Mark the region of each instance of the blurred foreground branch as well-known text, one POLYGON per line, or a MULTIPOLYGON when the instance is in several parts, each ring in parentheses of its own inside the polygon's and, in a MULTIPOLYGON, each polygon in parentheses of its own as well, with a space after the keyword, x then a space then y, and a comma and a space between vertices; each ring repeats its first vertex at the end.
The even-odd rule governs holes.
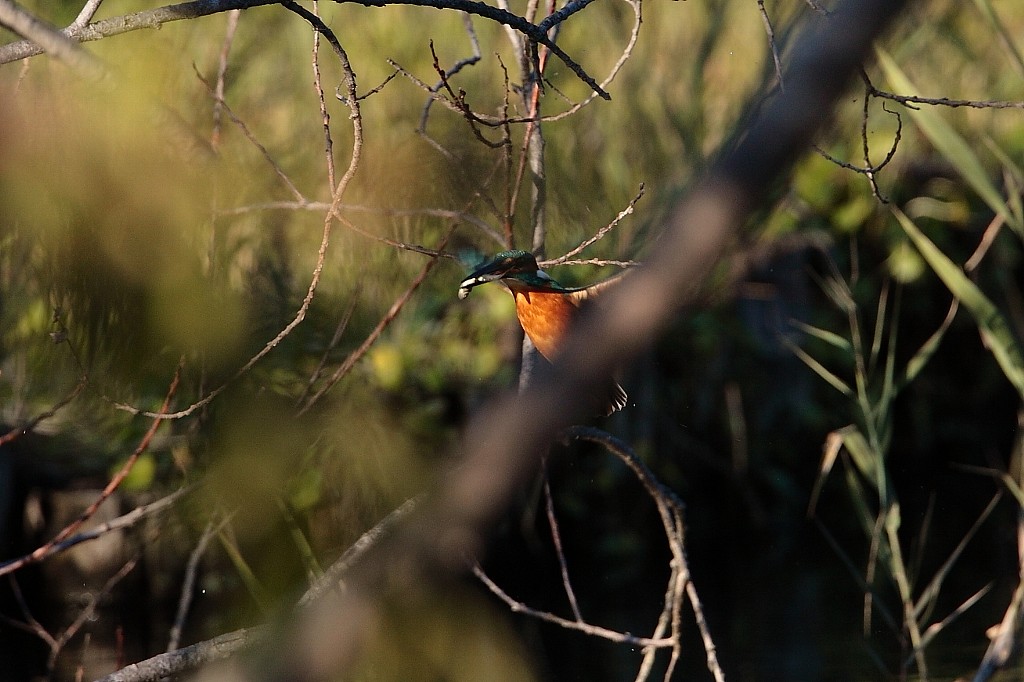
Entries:
POLYGON ((609 293, 604 304, 581 318, 553 367, 538 372, 535 382, 519 397, 509 395, 492 403, 472 420, 454 466, 411 516, 352 567, 342 596, 322 599, 275 640, 276 652, 257 672, 238 666, 217 672, 217 679, 330 680, 354 664, 373 622, 383 617, 386 608, 447 587, 473 565, 489 529, 518 487, 535 471, 542 453, 561 430, 586 415, 587 398, 614 366, 638 354, 679 309, 699 294, 708 275, 740 228, 778 183, 784 181, 793 162, 808 146, 876 38, 905 2, 880 0, 847 1, 836 13, 821 19, 798 42, 785 76, 786 90, 765 106, 758 118, 749 125, 674 210, 647 263, 629 274, 618 289, 609 293))

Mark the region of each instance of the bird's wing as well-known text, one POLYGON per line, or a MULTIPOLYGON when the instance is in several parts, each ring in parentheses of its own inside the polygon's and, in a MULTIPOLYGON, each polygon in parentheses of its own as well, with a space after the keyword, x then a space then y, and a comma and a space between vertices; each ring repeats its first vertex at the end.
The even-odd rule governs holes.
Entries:
POLYGON ((573 290, 569 293, 569 297, 577 306, 594 297, 602 295, 606 291, 620 282, 628 274, 628 270, 609 278, 583 288, 573 290))

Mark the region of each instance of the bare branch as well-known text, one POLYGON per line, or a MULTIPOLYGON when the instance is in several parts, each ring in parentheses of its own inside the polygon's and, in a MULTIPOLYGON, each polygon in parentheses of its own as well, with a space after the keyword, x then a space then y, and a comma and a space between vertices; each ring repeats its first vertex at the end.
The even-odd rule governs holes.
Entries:
MULTIPOLYGON (((209 663, 227 658, 243 648, 257 642, 263 641, 269 630, 264 627, 237 630, 185 648, 166 652, 128 666, 96 682, 150 682, 174 675, 181 675, 209 663)), ((297 605, 299 609, 306 608, 333 590, 343 587, 345 574, 362 556, 379 542, 397 523, 408 515, 423 499, 418 497, 408 500, 367 531, 346 550, 302 596, 297 605)), ((45 635, 46 631, 27 613, 25 623, 12 621, 11 625, 30 632, 45 635)), ((201 550, 198 545, 192 556, 197 557, 201 550)), ((21 594, 14 583, 15 594, 21 594)))
POLYGON ((251 131, 246 123, 232 111, 230 107, 223 98, 223 84, 219 78, 216 86, 210 84, 196 69, 195 74, 214 100, 217 112, 223 111, 239 129, 250 143, 256 148, 297 201, 304 201, 305 197, 288 176, 266 148, 251 131))
POLYGON ((782 67, 773 27, 771 21, 764 4, 764 0, 757 0, 758 7, 761 18, 765 28, 774 65, 777 82, 780 90, 784 90, 782 67))
POLYGON ((51 649, 48 666, 51 671, 55 668, 57 656, 63 648, 78 632, 87 622, 94 619, 95 612, 102 600, 106 598, 117 584, 133 570, 142 556, 142 551, 140 550, 130 559, 112 576, 107 580, 100 590, 92 594, 87 604, 81 610, 71 624, 60 633, 51 649))
POLYGON ((868 81, 870 96, 891 100, 908 106, 919 104, 957 108, 961 107, 995 109, 1024 109, 1024 101, 986 100, 975 100, 943 98, 931 98, 913 95, 903 95, 880 90, 868 81))
POLYGON ((330 341, 325 348, 318 364, 311 374, 302 392, 296 400, 296 406, 300 407, 319 380, 327 364, 328 357, 340 341, 346 329, 359 301, 359 294, 361 290, 360 282, 353 293, 349 304, 337 325, 330 341))
MULTIPOLYGON (((447 79, 456 74, 464 68, 478 63, 482 56, 478 38, 472 23, 471 14, 461 13, 465 30, 470 42, 471 52, 470 56, 462 58, 446 70, 440 81, 427 90, 434 96, 446 83, 447 79)), ((422 131, 426 129, 427 121, 433 103, 440 98, 431 96, 426 102, 421 113, 418 130, 422 131)), ((392 78, 400 72, 396 70, 391 76, 392 78)), ((441 97, 440 100, 447 102, 446 98, 441 97)), ((431 41, 431 48, 433 51, 433 41, 431 41)), ((435 53, 435 69, 437 60, 435 53)))
POLYGON ((553 28, 564 21, 570 16, 582 10, 594 0, 571 0, 560 9, 550 14, 536 26, 538 29, 546 33, 553 28))
POLYGON ((4 26, 27 39, 28 44, 34 44, 40 51, 44 51, 63 62, 93 77, 100 77, 105 73, 105 69, 100 61, 80 47, 75 41, 68 38, 64 33, 8 0, 0 0, 0 26, 4 26))
POLYGON ((216 83, 214 94, 213 123, 210 146, 213 150, 218 150, 221 131, 221 114, 225 104, 224 96, 225 92, 225 82, 228 65, 228 56, 240 18, 241 10, 233 10, 228 15, 227 25, 219 56, 216 83))
POLYGON ((349 166, 336 186, 332 187, 332 201, 325 215, 323 231, 314 266, 306 293, 293 319, 270 340, 226 381, 184 409, 173 413, 146 411, 124 403, 111 401, 116 408, 134 414, 141 414, 152 418, 179 419, 186 417, 213 401, 235 381, 247 373, 289 335, 304 319, 311 305, 320 281, 330 240, 331 228, 335 219, 340 218, 338 211, 341 200, 359 165, 363 141, 362 118, 356 88, 356 78, 346 53, 334 34, 318 17, 291 1, 280 3, 305 19, 328 40, 338 57, 345 75, 348 92, 346 103, 350 108, 353 131, 352 151, 349 166))
POLYGON ((555 259, 543 262, 544 266, 564 264, 568 262, 573 257, 604 237, 622 221, 626 216, 631 215, 634 211, 635 206, 644 194, 645 188, 643 183, 641 183, 638 193, 629 203, 627 207, 620 212, 609 224, 601 228, 597 233, 563 255, 555 259))
POLYGON ((102 4, 103 0, 88 0, 72 24, 72 26, 79 27, 83 26, 89 23, 92 19, 101 4, 102 4))
MULTIPOLYGON (((204 16, 236 9, 243 9, 272 4, 290 4, 276 0, 197 0, 190 2, 125 15, 82 26, 72 25, 62 33, 74 42, 85 42, 147 28, 155 28, 165 23, 204 16)), ((607 100, 611 97, 584 69, 548 38, 546 31, 513 13, 471 0, 335 0, 340 3, 352 1, 370 7, 383 7, 395 4, 402 4, 458 10, 490 19, 514 28, 536 42, 544 45, 597 94, 607 100)), ((43 49, 31 41, 27 40, 0 47, 0 65, 43 53, 43 49)), ((9 0, 0 1, 9 5, 9 0)))
POLYGON ((516 600, 510 596, 488 577, 479 566, 473 566, 473 572, 489 590, 505 603, 513 612, 520 613, 561 626, 567 629, 576 630, 588 635, 602 638, 614 642, 643 647, 663 648, 672 646, 673 642, 670 638, 654 639, 637 636, 582 622, 563 618, 551 613, 534 609, 516 600))
POLYGON ((402 4, 443 9, 454 9, 487 18, 515 29, 528 37, 534 42, 544 45, 598 95, 607 100, 611 99, 610 95, 577 63, 571 58, 548 37, 546 30, 515 14, 503 9, 494 7, 474 0, 335 0, 339 3, 353 1, 369 7, 381 7, 398 4, 402 4))
POLYGON ((255 627, 231 632, 203 642, 168 653, 161 654, 140 662, 129 665, 95 682, 136 682, 160 680, 199 668, 203 665, 228 658, 243 648, 266 637, 267 627, 255 627))
POLYGON ((443 477, 418 511, 353 569, 347 581, 348 589, 338 600, 325 600, 280 643, 282 666, 296 680, 332 679, 354 662, 369 620, 380 614, 378 607, 388 599, 474 565, 473 557, 481 551, 486 530, 498 517, 515 489, 535 472, 541 452, 557 433, 587 412, 587 398, 616 365, 639 352, 682 303, 695 299, 707 274, 745 220, 789 169, 821 126, 878 35, 904 3, 891 0, 850 0, 826 22, 799 39, 791 68, 786 73, 787 90, 768 103, 754 123, 674 211, 648 262, 608 295, 604 303, 583 314, 553 364, 535 373, 536 379, 519 397, 510 395, 489 405, 468 425, 458 465, 443 477))
POLYGON ((88 384, 88 377, 83 375, 72 390, 51 407, 37 415, 21 425, 13 428, 6 433, 0 436, 0 446, 4 445, 31 431, 41 422, 54 416, 60 410, 72 402, 84 389, 88 384))
POLYGON ((166 651, 171 653, 179 648, 180 640, 184 625, 192 600, 200 561, 204 554, 209 541, 231 520, 231 515, 226 515, 218 525, 212 521, 208 522, 198 542, 191 552, 187 562, 175 618, 171 628, 166 651))
POLYGON ((545 469, 544 476, 544 485, 545 509, 551 534, 553 545, 559 565, 564 589, 576 622, 583 623, 584 621, 568 572, 568 565, 561 539, 561 534, 555 513, 553 496, 551 490, 550 481, 545 469))
MULTIPOLYGON (((237 9, 247 9, 252 7, 277 4, 277 0, 197 0, 105 19, 95 23, 79 25, 73 24, 63 31, 64 35, 76 42, 92 41, 139 30, 158 28, 164 23, 196 18, 237 9)), ((31 41, 27 40, 11 43, 0 47, 0 65, 44 53, 42 49, 31 41)))
MULTIPOLYGON (((358 360, 363 357, 380 335, 395 318, 439 261, 436 255, 429 260, 403 293, 398 297, 376 326, 358 347, 349 354, 324 385, 311 396, 300 410, 299 414, 305 413, 354 367, 358 360)), ((455 230, 453 226, 439 244, 438 252, 442 251, 455 230)))
POLYGON ((345 575, 359 560, 402 520, 410 514, 422 501, 422 497, 413 497, 391 512, 374 526, 359 537, 323 574, 298 601, 298 607, 308 606, 329 592, 342 586, 345 575))
MULTIPOLYGON (((147 449, 163 419, 157 415, 136 448, 118 472, 113 476, 100 494, 79 517, 65 527, 51 540, 24 557, 0 565, 0 575, 8 574, 21 568, 28 564, 40 561, 61 550, 63 543, 67 540, 87 521, 93 516, 105 500, 113 494, 131 470, 141 454, 147 449)), ((177 390, 183 365, 181 360, 176 370, 162 405, 160 412, 166 412, 177 390)))

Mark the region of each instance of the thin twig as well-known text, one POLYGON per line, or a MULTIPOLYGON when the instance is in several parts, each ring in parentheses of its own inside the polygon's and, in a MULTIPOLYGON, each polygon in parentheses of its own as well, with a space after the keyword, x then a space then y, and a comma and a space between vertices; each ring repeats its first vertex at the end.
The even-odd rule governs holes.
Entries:
POLYGON ((627 216, 633 214, 636 203, 643 197, 645 190, 644 184, 641 183, 638 193, 629 203, 610 223, 603 227, 591 237, 583 241, 576 247, 556 259, 544 261, 543 265, 547 266, 565 264, 573 257, 604 237, 622 221, 627 216))
POLYGON ((758 8, 767 36, 770 50, 772 55, 776 76, 776 80, 780 91, 784 91, 782 67, 778 48, 776 44, 774 30, 769 16, 765 7, 764 0, 757 0, 758 8))
POLYGON ((892 161, 900 143, 902 130, 902 119, 898 112, 891 111, 883 105, 883 109, 896 117, 897 125, 892 144, 884 159, 878 165, 870 165, 867 124, 868 120, 868 105, 870 101, 870 97, 866 95, 863 109, 861 129, 862 149, 865 165, 862 167, 842 161, 826 152, 817 145, 812 146, 816 152, 829 161, 841 167, 864 175, 868 178, 872 188, 873 195, 884 204, 889 202, 880 194, 875 175, 892 161))
POLYGON ((314 266, 306 293, 293 319, 232 375, 223 383, 184 409, 171 413, 154 413, 120 402, 111 402, 116 408, 130 413, 165 419, 180 419, 188 416, 212 402, 236 380, 247 373, 289 335, 305 318, 314 298, 324 266, 333 222, 337 216, 341 199, 359 165, 363 143, 362 119, 356 91, 356 78, 344 49, 333 33, 319 18, 293 2, 287 1, 281 4, 305 19, 328 40, 339 59, 346 77, 348 92, 347 104, 350 108, 353 131, 352 151, 348 168, 332 191, 332 201, 325 215, 323 231, 314 266))
POLYGON ((178 490, 153 502, 139 506, 120 516, 84 531, 75 534, 56 544, 48 555, 49 557, 67 550, 82 543, 97 539, 113 531, 129 528, 135 525, 144 518, 168 509, 182 497, 192 491, 194 487, 190 486, 178 490))
MULTIPOLYGON (((329 187, 334 189, 335 183, 335 163, 333 153, 333 142, 330 124, 330 115, 327 109, 325 96, 321 81, 319 58, 320 32, 314 31, 311 61, 314 78, 314 87, 317 95, 324 135, 324 149, 329 187)), ((314 0, 313 5, 313 14, 319 17, 319 3, 314 0)))
MULTIPOLYGON (((462 12, 461 15, 465 31, 470 42, 471 54, 459 60, 443 73, 441 80, 428 90, 433 94, 438 93, 442 88, 447 86, 447 80, 467 66, 473 65, 479 62, 482 56, 478 38, 472 23, 472 18, 468 13, 462 12)), ((421 113, 418 130, 425 130, 432 104, 439 98, 428 97, 421 113)), ((397 69, 389 76, 389 80, 400 73, 397 69)), ((437 58, 435 53, 435 69, 437 69, 437 58)), ((433 53, 433 44, 431 40, 430 46, 433 53)), ((446 98, 441 99, 447 102, 446 98)))
POLYGON ((898 102, 907 106, 918 104, 956 108, 960 107, 994 109, 1024 109, 1024 101, 951 99, 946 97, 938 98, 932 98, 913 95, 903 95, 881 90, 868 81, 868 87, 871 96, 898 102))
POLYGON ((717 659, 717 650, 707 625, 696 589, 690 577, 683 536, 684 530, 683 514, 685 505, 674 492, 659 481, 646 465, 626 443, 606 432, 596 428, 575 426, 565 430, 565 437, 594 442, 600 444, 626 464, 640 481, 654 502, 661 518, 672 555, 673 574, 670 578, 666 601, 671 608, 672 635, 669 639, 675 642, 672 648, 672 657, 667 675, 671 673, 679 654, 682 634, 681 616, 683 588, 688 597, 704 646, 709 670, 718 682, 724 682, 724 674, 717 659))
POLYGON ((218 60, 216 84, 214 91, 213 126, 211 133, 211 148, 215 150, 219 148, 221 132, 221 116, 225 103, 224 99, 226 75, 228 66, 228 57, 238 25, 241 12, 240 10, 234 10, 228 13, 227 25, 218 60))
POLYGON ((134 569, 142 557, 141 549, 130 559, 112 576, 106 582, 98 591, 91 595, 88 602, 77 615, 73 622, 56 638, 56 644, 51 649, 48 664, 48 668, 51 674, 56 665, 56 659, 62 649, 78 632, 86 623, 94 619, 95 612, 101 601, 107 597, 116 585, 134 569))
POLYGON ((327 363, 330 354, 340 341, 346 329, 358 303, 361 290, 361 283, 352 294, 350 302, 338 323, 330 341, 326 347, 317 366, 311 374, 302 393, 296 401, 296 406, 301 406, 316 383, 320 378, 327 363))
POLYGON ((104 0, 88 0, 70 26, 80 27, 89 23, 104 0))
POLYGON ((398 4, 459 10, 470 14, 474 14, 509 26, 530 38, 534 42, 544 45, 568 67, 576 76, 590 87, 595 94, 609 101, 611 96, 576 62, 549 38, 546 31, 522 17, 503 9, 494 7, 475 0, 358 0, 359 4, 371 7, 381 7, 398 4))
POLYGON ((51 650, 55 647, 57 641, 33 615, 24 596, 19 583, 15 575, 8 575, 8 581, 13 595, 24 618, 24 622, 15 621, 4 616, 4 620, 24 631, 34 634, 46 643, 51 650))
POLYGON ((186 618, 193 599, 195 582, 197 578, 199 563, 205 552, 210 540, 222 529, 223 525, 229 522, 231 517, 227 514, 220 524, 215 524, 212 520, 208 522, 198 542, 191 552, 187 563, 175 618, 170 631, 166 652, 172 652, 178 649, 186 618))
MULTIPOLYGON (((243 9, 271 4, 278 4, 279 0, 197 0, 125 15, 82 26, 71 26, 62 33, 72 41, 85 42, 146 28, 154 28, 166 23, 237 9, 243 9)), ((546 45, 575 74, 603 99, 610 100, 610 95, 577 63, 547 37, 546 32, 518 15, 472 0, 337 0, 340 2, 357 1, 364 6, 377 7, 400 4, 458 10, 490 19, 509 26, 522 33, 534 41, 546 45)), ((44 51, 31 41, 27 40, 0 47, 0 64, 15 61, 39 54, 44 51)), ((294 12, 289 2, 280 2, 294 12)))
MULTIPOLYGON (((96 22, 79 25, 73 24, 62 32, 67 38, 77 42, 88 42, 139 30, 157 28, 166 23, 197 18, 227 11, 276 4, 279 0, 197 0, 113 17, 96 22)), ((0 65, 42 54, 44 50, 31 40, 26 40, 9 43, 0 47, 0 65)))
POLYGON ((568 572, 568 568, 554 507, 553 497, 551 492, 550 481, 545 470, 544 479, 545 508, 554 548, 559 565, 563 586, 573 614, 577 622, 584 622, 568 572))
MULTIPOLYGON (((428 44, 432 57, 432 65, 440 79, 438 86, 431 87, 431 91, 436 92, 442 86, 448 94, 450 101, 454 104, 457 111, 463 116, 477 140, 486 146, 495 149, 503 146, 503 141, 492 141, 486 138, 477 126, 477 118, 466 100, 466 92, 461 89, 456 93, 449 82, 449 74, 441 67, 432 39, 428 44)), ((428 113, 425 109, 420 122, 420 130, 424 130, 428 113)))
POLYGON ((669 638, 653 639, 616 631, 584 622, 580 622, 563 618, 551 613, 532 608, 510 596, 488 577, 478 565, 473 567, 473 574, 496 596, 502 601, 514 612, 519 613, 570 629, 582 632, 588 635, 602 638, 613 642, 642 647, 666 648, 673 646, 673 640, 669 638))
MULTIPOLYGON (((136 448, 119 470, 110 480, 105 488, 80 516, 65 527, 52 539, 29 554, 18 559, 0 565, 0 576, 20 569, 28 564, 40 561, 57 552, 63 543, 75 534, 78 529, 95 514, 99 508, 117 489, 131 470, 141 454, 146 451, 163 419, 158 413, 136 448)), ((177 390, 183 366, 183 359, 176 370, 162 405, 160 412, 166 412, 177 390)))
POLYGON ((212 85, 205 79, 199 71, 195 70, 196 75, 220 108, 239 129, 247 139, 259 152, 278 177, 297 201, 304 201, 304 196, 263 144, 259 141, 242 119, 234 114, 230 107, 223 98, 223 92, 218 93, 217 88, 220 84, 212 85))
MULTIPOLYGON (((575 259, 558 262, 559 265, 578 265, 611 266, 619 267, 625 269, 640 265, 640 261, 609 259, 593 258, 591 259, 575 259)), ((538 263, 547 268, 549 261, 541 261, 538 263)))
POLYGON ((338 588, 343 582, 345 575, 356 562, 400 521, 411 513, 422 501, 422 495, 409 499, 364 533, 311 585, 297 603, 300 608, 310 604, 331 590, 338 588))
POLYGON ((0 447, 32 431, 39 423, 56 415, 58 411, 74 400, 84 389, 88 384, 88 375, 82 375, 73 389, 50 408, 40 413, 23 424, 11 429, 0 437, 0 447))
MULTIPOLYGON (((333 386, 345 376, 365 354, 387 327, 395 318, 429 274, 440 259, 435 256, 427 262, 405 291, 394 301, 392 305, 375 327, 358 347, 349 354, 325 383, 310 397, 299 411, 300 415, 305 413, 325 395, 333 386)), ((438 252, 442 251, 456 228, 452 227, 443 238, 439 245, 438 252)))
POLYGON ((996 213, 986 228, 978 245, 975 250, 965 263, 963 267, 966 273, 971 273, 978 267, 997 237, 1006 219, 1005 215, 1001 213, 996 213))

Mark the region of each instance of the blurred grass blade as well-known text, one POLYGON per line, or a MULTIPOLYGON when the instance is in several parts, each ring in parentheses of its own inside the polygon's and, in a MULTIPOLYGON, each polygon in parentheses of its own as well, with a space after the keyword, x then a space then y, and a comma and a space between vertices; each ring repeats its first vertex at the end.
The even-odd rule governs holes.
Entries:
POLYGON ((260 610, 264 613, 270 613, 270 599, 254 572, 238 547, 234 538, 222 527, 217 535, 221 545, 250 595, 260 610))
POLYGON ((996 493, 975 521, 972 526, 960 540, 954 549, 936 572, 934 576, 927 586, 921 593, 914 607, 914 616, 920 618, 929 607, 933 606, 938 599, 944 581, 951 571, 953 566, 962 554, 970 540, 975 536, 982 525, 990 516, 1003 496, 1002 491, 996 493))
POLYGON ((834 432, 841 440, 842 444, 850 454, 853 461, 860 473, 877 488, 879 481, 879 456, 874 452, 861 432, 855 425, 849 425, 834 432))
MULTIPOLYGON (((866 537, 875 538, 876 517, 869 505, 868 494, 862 483, 862 477, 858 475, 854 468, 847 466, 844 470, 845 479, 849 493, 857 518, 860 522, 866 537)), ((877 543, 872 540, 872 546, 877 548, 877 543)))
POLYGON ((783 338, 783 341, 797 357, 803 361, 807 366, 837 390, 849 397, 853 396, 853 391, 851 387, 840 378, 829 370, 795 343, 788 339, 783 338))
POLYGON ((849 340, 840 335, 828 330, 811 325, 798 320, 792 319, 789 323, 811 336, 831 345, 843 351, 852 352, 852 347, 849 340))
POLYGON ((904 375, 898 387, 899 390, 913 382, 934 355, 949 328, 959 308, 959 299, 954 298, 945 318, 936 331, 922 345, 908 362, 904 371, 904 375))
POLYGON ((991 28, 999 34, 1006 52, 1012 57, 1011 61, 1016 68, 1019 75, 1024 76, 1024 57, 1016 46, 1014 33, 1006 25, 996 13, 991 4, 991 0, 975 0, 975 5, 988 22, 991 28))
MULTIPOLYGON (((895 322, 900 318, 901 293, 903 289, 897 288, 893 303, 892 324, 886 344, 886 352, 883 381, 881 393, 877 402, 880 415, 888 415, 890 407, 899 391, 895 378, 896 370, 896 349, 898 328, 895 322)), ((876 336, 881 340, 882 332, 881 325, 876 325, 876 336)), ((882 446, 887 449, 887 444, 882 446)))
POLYGON ((814 516, 818 500, 825 481, 831 472, 842 446, 842 437, 839 431, 832 431, 827 437, 823 449, 823 454, 817 477, 809 500, 807 515, 810 518, 814 516))
POLYGON ((893 213, 922 255, 953 295, 961 301, 973 316, 986 346, 993 354, 1005 375, 1015 387, 1020 395, 1024 398, 1024 365, 1019 346, 1011 331, 1005 318, 977 286, 965 275, 963 271, 935 246, 904 213, 893 207, 893 213))
MULTIPOLYGON (((990 583, 983 587, 958 606, 956 609, 940 622, 934 623, 927 628, 922 635, 920 645, 921 650, 925 649, 932 641, 933 639, 955 621, 989 592, 994 583, 990 583)), ((911 652, 908 656, 906 663, 909 664, 917 652, 911 652)))
POLYGON ((1012 214, 1019 222, 1024 223, 1024 206, 1022 206, 1021 193, 1022 189, 1021 182, 1024 175, 1024 170, 1003 150, 990 138, 986 137, 984 141, 987 148, 999 161, 1003 165, 1004 185, 1004 194, 1007 198, 1008 205, 1012 214))
POLYGON ((871 346, 868 358, 868 373, 872 372, 880 354, 885 330, 885 322, 887 317, 889 294, 889 282, 887 279, 883 284, 879 295, 871 346))
POLYGON ((288 504, 278 496, 276 501, 282 517, 305 569, 310 586, 324 573, 309 541, 288 504))
MULTIPOLYGON (((908 107, 910 115, 927 138, 993 211, 1004 216, 1008 223, 1018 234, 1024 237, 1024 225, 1011 211, 996 186, 991 180, 971 146, 940 114, 934 107, 908 107)), ((879 63, 894 91, 913 95, 919 92, 886 51, 879 48, 877 52, 879 63)))

